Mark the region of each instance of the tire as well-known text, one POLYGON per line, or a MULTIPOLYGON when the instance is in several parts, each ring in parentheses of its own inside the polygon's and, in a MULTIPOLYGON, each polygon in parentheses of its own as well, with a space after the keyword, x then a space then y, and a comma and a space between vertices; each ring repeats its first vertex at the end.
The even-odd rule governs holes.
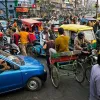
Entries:
POLYGON ((31 91, 36 91, 41 89, 42 85, 42 81, 37 77, 34 77, 30 79, 29 80, 26 85, 26 88, 31 91))
POLYGON ((51 65, 51 80, 54 87, 57 88, 59 87, 60 79, 59 73, 58 70, 55 65, 51 65))
POLYGON ((96 57, 92 57, 92 65, 98 64, 97 63, 97 57, 95 56, 96 57))
POLYGON ((37 54, 34 47, 34 50, 33 47, 32 48, 31 46, 27 48, 27 51, 28 55, 34 57, 34 56, 37 57, 37 54))
POLYGON ((75 76, 76 80, 78 83, 82 83, 84 81, 85 77, 85 70, 83 66, 80 62, 76 62, 74 65, 75 71, 75 76))
POLYGON ((91 69, 91 67, 88 67, 85 72, 86 79, 89 83, 90 81, 91 69))
POLYGON ((39 55, 36 50, 37 49, 33 47, 32 50, 32 51, 31 55, 37 57, 39 56, 39 55))

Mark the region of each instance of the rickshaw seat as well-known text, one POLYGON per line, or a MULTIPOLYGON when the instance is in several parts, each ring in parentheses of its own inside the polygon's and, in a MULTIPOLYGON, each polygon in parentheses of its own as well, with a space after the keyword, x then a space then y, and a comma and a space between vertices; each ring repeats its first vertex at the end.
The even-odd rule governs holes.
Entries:
POLYGON ((71 56, 76 55, 81 53, 81 51, 80 50, 76 50, 74 51, 70 51, 58 53, 51 53, 51 58, 62 57, 67 56, 71 56))

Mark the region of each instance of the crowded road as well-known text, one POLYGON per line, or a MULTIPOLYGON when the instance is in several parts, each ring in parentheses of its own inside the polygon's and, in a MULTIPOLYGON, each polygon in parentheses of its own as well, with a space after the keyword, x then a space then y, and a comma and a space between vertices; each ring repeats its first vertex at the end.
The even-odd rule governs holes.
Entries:
MULTIPOLYGON (((75 78, 73 76, 69 77, 71 76, 68 77, 68 76, 61 77, 60 87, 57 89, 56 89, 53 87, 50 79, 48 75, 48 78, 46 82, 42 88, 41 90, 34 92, 27 91, 26 89, 23 89, 8 93, 0 95, 0 100, 88 100, 89 94, 89 86, 87 82, 86 80, 81 86, 80 84, 76 82, 75 78)), ((36 58, 41 62, 46 66, 46 62, 44 58, 36 58)))

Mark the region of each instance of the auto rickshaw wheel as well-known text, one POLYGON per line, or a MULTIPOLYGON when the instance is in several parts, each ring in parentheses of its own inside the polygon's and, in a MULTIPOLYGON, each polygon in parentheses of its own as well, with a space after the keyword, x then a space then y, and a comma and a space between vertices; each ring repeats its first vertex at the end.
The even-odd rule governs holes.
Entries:
POLYGON ((55 65, 51 65, 51 80, 54 87, 57 88, 59 87, 60 79, 59 71, 58 70, 56 66, 55 65))

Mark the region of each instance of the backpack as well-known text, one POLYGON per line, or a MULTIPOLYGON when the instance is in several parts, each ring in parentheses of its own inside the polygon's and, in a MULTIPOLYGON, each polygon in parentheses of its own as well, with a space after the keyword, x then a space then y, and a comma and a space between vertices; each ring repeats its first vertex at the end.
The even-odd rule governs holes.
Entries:
POLYGON ((35 41, 36 39, 35 35, 33 33, 29 33, 28 38, 29 42, 31 43, 35 41))

